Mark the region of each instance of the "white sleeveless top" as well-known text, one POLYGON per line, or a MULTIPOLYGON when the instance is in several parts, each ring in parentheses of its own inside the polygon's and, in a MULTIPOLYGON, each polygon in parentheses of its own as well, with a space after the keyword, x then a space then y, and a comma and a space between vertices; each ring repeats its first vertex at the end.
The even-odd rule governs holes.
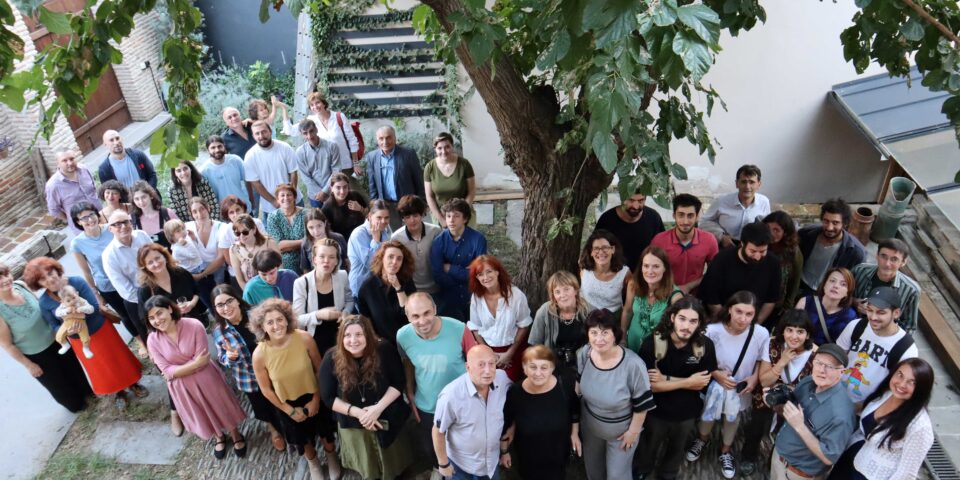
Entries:
POLYGON ((629 272, 629 268, 624 266, 610 281, 599 281, 591 270, 581 270, 581 289, 580 293, 587 303, 593 306, 597 309, 606 309, 612 312, 622 309, 623 305, 622 290, 624 279, 629 272))

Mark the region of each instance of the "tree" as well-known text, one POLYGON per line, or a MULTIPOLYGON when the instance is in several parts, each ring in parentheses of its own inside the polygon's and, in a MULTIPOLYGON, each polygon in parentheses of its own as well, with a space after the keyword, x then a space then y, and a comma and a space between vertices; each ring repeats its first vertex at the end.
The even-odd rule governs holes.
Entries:
MULTIPOLYGON (((585 213, 591 201, 604 193, 617 173, 622 196, 637 189, 664 202, 670 194, 670 177, 685 178, 684 168, 670 161, 668 145, 674 138, 690 141, 712 160, 715 148, 703 121, 720 99, 715 89, 701 83, 720 50, 720 30, 736 35, 766 19, 760 0, 499 0, 489 9, 484 0, 424 0, 414 14, 415 27, 438 45, 445 61, 463 65, 497 125, 506 162, 519 177, 526 197, 521 264, 516 280, 535 306, 543 300, 542 285, 555 270, 575 268, 585 213), (705 112, 700 111, 694 97, 704 100, 705 112)), ((955 125, 960 125, 960 52, 956 33, 960 30, 960 12, 954 0, 855 0, 860 10, 842 36, 845 57, 861 72, 874 60, 894 75, 905 76, 914 55, 927 87, 952 93, 942 109, 955 125)), ((47 91, 43 81, 52 79, 59 103, 50 107, 42 120, 48 134, 52 117, 79 111, 107 62, 118 62, 117 51, 102 45, 92 66, 70 61, 85 52, 76 46, 54 47, 29 75, 9 74, 16 48, 0 48, 0 100, 12 106, 22 103, 25 90, 47 91), (62 72, 71 76, 66 85, 59 83, 62 72)), ((82 16, 41 14, 43 24, 71 30, 78 40, 120 40, 129 33, 133 14, 153 8, 150 0, 104 0, 94 15, 92 0, 82 16)), ((176 30, 164 45, 164 63, 168 76, 199 74, 199 55, 187 47, 190 32, 200 23, 189 0, 166 0, 176 30)), ((194 115, 202 110, 191 84, 182 87, 171 81, 170 89, 180 88, 168 101, 177 121, 155 139, 157 148, 172 145, 163 158, 193 158, 185 138, 196 137, 194 115)), ((296 14, 303 8, 334 8, 350 0, 287 0, 287 6, 296 14)), ((284 0, 261 0, 261 21, 267 17, 270 5, 278 9, 284 0)), ((12 21, 3 9, 7 0, 0 0, 0 18, 6 26, 12 21)))

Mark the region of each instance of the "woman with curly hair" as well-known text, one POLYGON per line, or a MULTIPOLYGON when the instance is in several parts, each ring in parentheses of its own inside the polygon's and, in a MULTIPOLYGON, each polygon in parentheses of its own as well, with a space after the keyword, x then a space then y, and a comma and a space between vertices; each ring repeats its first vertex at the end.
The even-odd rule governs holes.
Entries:
POLYGON ((769 250, 777 255, 781 262, 781 290, 778 301, 775 305, 775 313, 778 317, 783 311, 791 309, 796 302, 800 287, 800 283, 803 270, 803 256, 798 246, 799 240, 796 225, 792 217, 781 209, 771 213, 763 219, 763 223, 767 225, 771 234, 771 242, 769 250))
POLYGON ((203 198, 211 208, 210 217, 219 217, 219 202, 211 186, 196 168, 193 161, 181 160, 179 164, 170 170, 171 185, 168 192, 171 203, 178 217, 185 222, 193 220, 188 201, 195 197, 203 198))
POLYGON ((372 319, 375 332, 383 339, 395 345, 397 331, 408 323, 404 309, 409 295, 417 291, 413 281, 414 263, 413 254, 398 240, 390 240, 383 243, 374 256, 371 265, 371 273, 363 283, 358 294, 358 308, 361 315, 372 319))
POLYGON ((467 326, 478 343, 489 346, 498 356, 497 367, 504 369, 511 380, 518 381, 522 372, 521 357, 526 345, 527 338, 533 321, 525 294, 511 282, 511 277, 498 259, 491 255, 481 255, 471 262, 469 269, 469 288, 472 293, 467 326))
POLYGON ((320 390, 324 403, 336 413, 341 446, 341 459, 344 466, 360 473, 362 478, 392 479, 400 475, 413 461, 411 442, 404 427, 411 410, 401 395, 405 385, 405 379, 398 353, 393 345, 378 338, 369 319, 358 314, 341 318, 336 346, 323 358, 319 372, 320 390))

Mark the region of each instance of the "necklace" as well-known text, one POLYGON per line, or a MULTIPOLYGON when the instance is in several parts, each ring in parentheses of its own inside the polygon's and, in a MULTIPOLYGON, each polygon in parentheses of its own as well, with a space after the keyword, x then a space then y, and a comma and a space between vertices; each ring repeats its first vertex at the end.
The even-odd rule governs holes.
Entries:
POLYGON ((576 316, 575 312, 571 314, 564 313, 559 311, 558 314, 561 324, 565 326, 569 326, 573 324, 575 320, 576 316))

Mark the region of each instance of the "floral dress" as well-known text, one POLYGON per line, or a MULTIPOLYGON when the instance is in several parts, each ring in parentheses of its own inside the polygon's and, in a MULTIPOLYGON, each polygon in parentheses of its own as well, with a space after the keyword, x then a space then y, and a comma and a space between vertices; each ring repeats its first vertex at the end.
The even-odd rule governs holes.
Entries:
MULTIPOLYGON (((302 240, 305 236, 305 229, 304 214, 305 210, 301 208, 296 212, 291 223, 280 209, 276 210, 270 213, 267 220, 266 229, 268 234, 275 239, 278 243, 285 240, 302 240)), ((300 259, 301 255, 300 248, 282 253, 283 261, 283 268, 296 272, 298 275, 302 273, 300 269, 300 259)))

